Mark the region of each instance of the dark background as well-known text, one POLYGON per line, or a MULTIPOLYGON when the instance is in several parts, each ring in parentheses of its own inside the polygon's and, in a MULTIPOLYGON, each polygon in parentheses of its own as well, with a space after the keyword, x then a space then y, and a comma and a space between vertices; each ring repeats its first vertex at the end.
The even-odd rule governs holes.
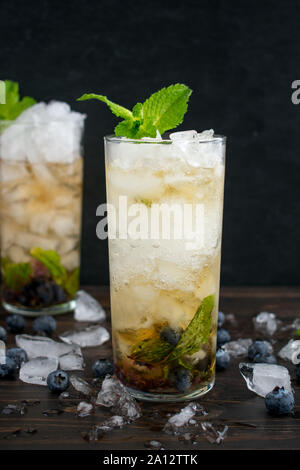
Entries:
POLYGON ((194 90, 182 129, 213 129, 217 132, 228 136, 222 267, 222 283, 226 285, 294 285, 300 283, 299 255, 300 223, 299 197, 300 193, 300 107, 291 103, 291 82, 300 78, 300 2, 295 0, 276 1, 188 0, 176 2, 148 0, 38 1, 1 0, 0 46, 1 77, 20 81, 23 93, 45 101, 52 99, 66 100, 74 109, 88 113, 85 138, 85 170, 82 254, 82 282, 92 284, 108 283, 107 243, 96 239, 96 206, 105 201, 104 159, 102 136, 112 131, 116 121, 104 104, 95 102, 76 103, 75 98, 88 91, 102 93, 121 104, 131 107, 163 86, 182 81, 194 90))

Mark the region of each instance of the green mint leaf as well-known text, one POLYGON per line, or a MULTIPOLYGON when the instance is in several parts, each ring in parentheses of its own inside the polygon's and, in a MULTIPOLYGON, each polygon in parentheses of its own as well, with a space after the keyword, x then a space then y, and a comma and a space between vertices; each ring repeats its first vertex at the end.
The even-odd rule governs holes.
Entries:
POLYGON ((6 287, 15 291, 19 291, 23 286, 29 282, 32 272, 32 268, 30 263, 12 263, 6 262, 2 264, 2 269, 4 280, 6 287))
POLYGON ((52 250, 44 250, 39 247, 33 247, 30 251, 31 256, 41 262, 49 271, 53 279, 56 283, 60 285, 64 285, 66 281, 67 277, 67 273, 65 268, 61 264, 60 259, 60 255, 56 251, 52 250))
POLYGON ((111 101, 105 96, 92 93, 88 93, 90 94, 85 94, 81 96, 81 97, 76 100, 81 101, 95 99, 99 100, 107 104, 108 108, 109 107, 113 114, 124 119, 132 121, 133 119, 133 115, 131 111, 111 101))
POLYGON ((177 359, 184 355, 190 355, 198 351, 202 344, 206 343, 208 340, 211 328, 212 318, 211 314, 214 306, 214 297, 213 295, 205 297, 198 308, 196 313, 184 332, 183 333, 179 341, 167 359, 167 363, 177 359))
POLYGON ((131 354, 129 357, 134 360, 140 362, 149 363, 149 364, 161 362, 171 351, 175 347, 164 341, 159 338, 149 338, 151 339, 144 340, 136 344, 132 349, 131 354))
POLYGON ((28 108, 35 104, 37 102, 32 98, 28 97, 24 97, 20 100, 19 90, 19 86, 17 82, 14 82, 9 80, 5 80, 6 104, 0 104, 0 120, 13 120, 17 118, 20 114, 28 108))
POLYGON ((296 330, 295 334, 298 336, 300 336, 300 328, 296 330))
POLYGON ((185 113, 186 113, 188 100, 192 92, 192 90, 183 84, 176 84, 162 89, 150 96, 143 105, 143 114, 144 122, 146 126, 150 123, 162 134, 166 131, 174 128, 181 124, 185 113))
POLYGON ((193 91, 184 84, 176 84, 160 90, 149 97, 143 104, 139 102, 135 105, 131 111, 111 101, 105 96, 92 93, 82 95, 78 100, 79 101, 94 99, 104 102, 116 116, 124 119, 115 128, 115 135, 126 137, 132 139, 140 139, 144 137, 150 137, 155 138, 158 130, 162 134, 166 131, 177 127, 183 120, 184 114, 186 113, 188 100, 193 91))
POLYGON ((78 266, 71 274, 70 274, 65 283, 64 287, 67 293, 72 297, 74 297, 79 287, 80 271, 78 266))

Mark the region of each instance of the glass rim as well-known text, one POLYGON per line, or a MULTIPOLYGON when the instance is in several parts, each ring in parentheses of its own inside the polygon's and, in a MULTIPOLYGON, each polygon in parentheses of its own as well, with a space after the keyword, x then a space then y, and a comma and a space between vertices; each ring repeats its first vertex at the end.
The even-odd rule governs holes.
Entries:
MULTIPOLYGON (((130 139, 125 137, 118 137, 112 134, 110 134, 103 137, 105 142, 122 143, 132 143, 155 144, 171 144, 174 142, 169 138, 163 138, 160 140, 155 140, 152 138, 130 139)), ((201 144, 217 142, 226 143, 227 137, 223 135, 215 134, 212 138, 208 139, 200 139, 195 142, 201 144)), ((179 140, 176 142, 184 142, 191 143, 192 141, 179 140)))

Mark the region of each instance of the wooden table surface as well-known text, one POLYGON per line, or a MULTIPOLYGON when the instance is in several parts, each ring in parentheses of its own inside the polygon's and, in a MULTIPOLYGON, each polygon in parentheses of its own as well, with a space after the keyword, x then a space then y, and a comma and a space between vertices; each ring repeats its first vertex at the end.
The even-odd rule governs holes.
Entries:
MULTIPOLYGON (((62 401, 50 393, 46 387, 26 384, 18 380, 0 381, 0 449, 71 449, 102 450, 146 449, 145 444, 150 440, 159 440, 166 450, 211 449, 300 449, 300 387, 295 380, 295 368, 284 362, 278 362, 289 367, 295 392, 295 412, 292 416, 272 417, 266 412, 264 400, 248 390, 245 383, 238 370, 240 360, 231 360, 230 368, 217 374, 216 383, 212 391, 199 400, 216 421, 229 427, 228 434, 222 445, 210 444, 204 436, 198 437, 196 445, 188 444, 173 436, 162 433, 162 427, 168 418, 166 414, 178 412, 185 404, 159 404, 141 403, 143 416, 135 422, 126 426, 121 430, 115 430, 106 435, 100 442, 88 443, 83 439, 82 434, 111 415, 107 408, 97 407, 95 414, 80 419, 76 414, 76 406, 82 399, 70 390, 71 397, 62 401), (23 399, 28 401, 25 414, 13 414, 5 415, 1 412, 6 404, 20 404, 23 399), (59 410, 59 415, 54 411, 48 416, 44 415, 45 410, 59 410)), ((260 337, 253 330, 252 317, 261 311, 274 312, 287 326, 300 314, 300 291, 295 288, 274 287, 270 288, 242 288, 223 288, 221 292, 220 308, 226 313, 232 313, 236 316, 237 326, 224 325, 230 332, 233 339, 250 337, 255 338, 260 337)), ((77 373, 88 380, 92 380, 91 365, 98 358, 111 357, 111 344, 106 344, 100 347, 84 349, 86 367, 84 373, 77 373)), ((103 287, 85 287, 84 288, 98 299, 109 312, 109 300, 108 289, 103 287)), ((75 327, 72 313, 57 318, 58 327, 56 332, 60 333, 75 327)), ((275 334, 275 353, 292 337, 291 329, 275 334)), ((8 347, 14 346, 14 335, 9 334, 8 347)), ((0 324, 4 325, 5 312, 1 311, 0 324)), ((32 333, 31 320, 28 320, 27 333, 32 333)))

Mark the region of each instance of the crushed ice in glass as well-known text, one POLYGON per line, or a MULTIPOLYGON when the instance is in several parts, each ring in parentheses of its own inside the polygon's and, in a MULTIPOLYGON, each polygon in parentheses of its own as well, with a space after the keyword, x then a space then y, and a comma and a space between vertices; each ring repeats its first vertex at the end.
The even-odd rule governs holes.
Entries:
POLYGON ((275 364, 255 363, 257 364, 247 363, 240 363, 239 366, 240 371, 249 389, 254 392, 260 396, 264 397, 276 387, 283 387, 287 390, 291 392, 292 391, 290 378, 289 371, 285 367, 275 364))
POLYGON ((300 363, 300 340, 294 340, 292 339, 279 351, 278 356, 282 359, 290 361, 295 365, 300 363))
POLYGON ((75 370, 83 370, 84 368, 84 360, 81 354, 73 353, 69 353, 63 355, 59 357, 59 368, 66 371, 75 370))
POLYGON ((258 332, 272 336, 276 331, 279 324, 279 320, 276 319, 276 317, 274 313, 264 312, 260 312, 257 316, 253 318, 254 327, 258 332))
POLYGON ((128 422, 133 421, 137 419, 141 416, 141 411, 140 407, 136 401, 129 393, 122 383, 115 377, 106 377, 102 384, 102 388, 98 395, 96 402, 97 405, 102 405, 106 407, 111 407, 114 413, 121 416, 128 422))
POLYGON ((70 381, 74 389, 84 395, 91 395, 93 391, 91 386, 90 386, 88 382, 87 382, 83 379, 74 375, 70 375, 70 381))
POLYGON ((57 369, 58 365, 58 361, 57 358, 40 357, 36 357, 26 362, 21 364, 19 375, 20 380, 26 383, 41 385, 46 385, 46 381, 49 374, 57 369))
POLYGON ((232 357, 246 357, 248 354, 248 350, 249 346, 253 343, 252 339, 248 338, 244 339, 245 338, 240 338, 240 339, 232 341, 229 342, 224 345, 223 344, 223 349, 232 357))
POLYGON ((100 322, 106 320, 106 314, 104 310, 98 301, 93 297, 89 294, 83 290, 79 290, 76 295, 75 299, 76 301, 76 305, 74 315, 75 320, 82 322, 100 322))
POLYGON ((33 336, 25 334, 16 335, 16 342, 17 346, 25 350, 29 359, 32 359, 36 357, 60 358, 60 356, 71 353, 75 353, 81 355, 81 350, 79 346, 71 344, 66 344, 62 342, 57 342, 50 338, 41 336, 33 336))
POLYGON ((94 325, 95 326, 90 326, 79 331, 73 330, 75 331, 68 331, 59 336, 61 340, 68 344, 74 344, 79 346, 83 348, 88 347, 92 347, 99 346, 103 344, 109 340, 110 336, 108 331, 102 326, 94 325))
POLYGON ((88 403, 83 401, 79 403, 77 407, 77 415, 80 417, 85 417, 91 414, 91 413, 93 409, 93 405, 90 403, 88 403))

